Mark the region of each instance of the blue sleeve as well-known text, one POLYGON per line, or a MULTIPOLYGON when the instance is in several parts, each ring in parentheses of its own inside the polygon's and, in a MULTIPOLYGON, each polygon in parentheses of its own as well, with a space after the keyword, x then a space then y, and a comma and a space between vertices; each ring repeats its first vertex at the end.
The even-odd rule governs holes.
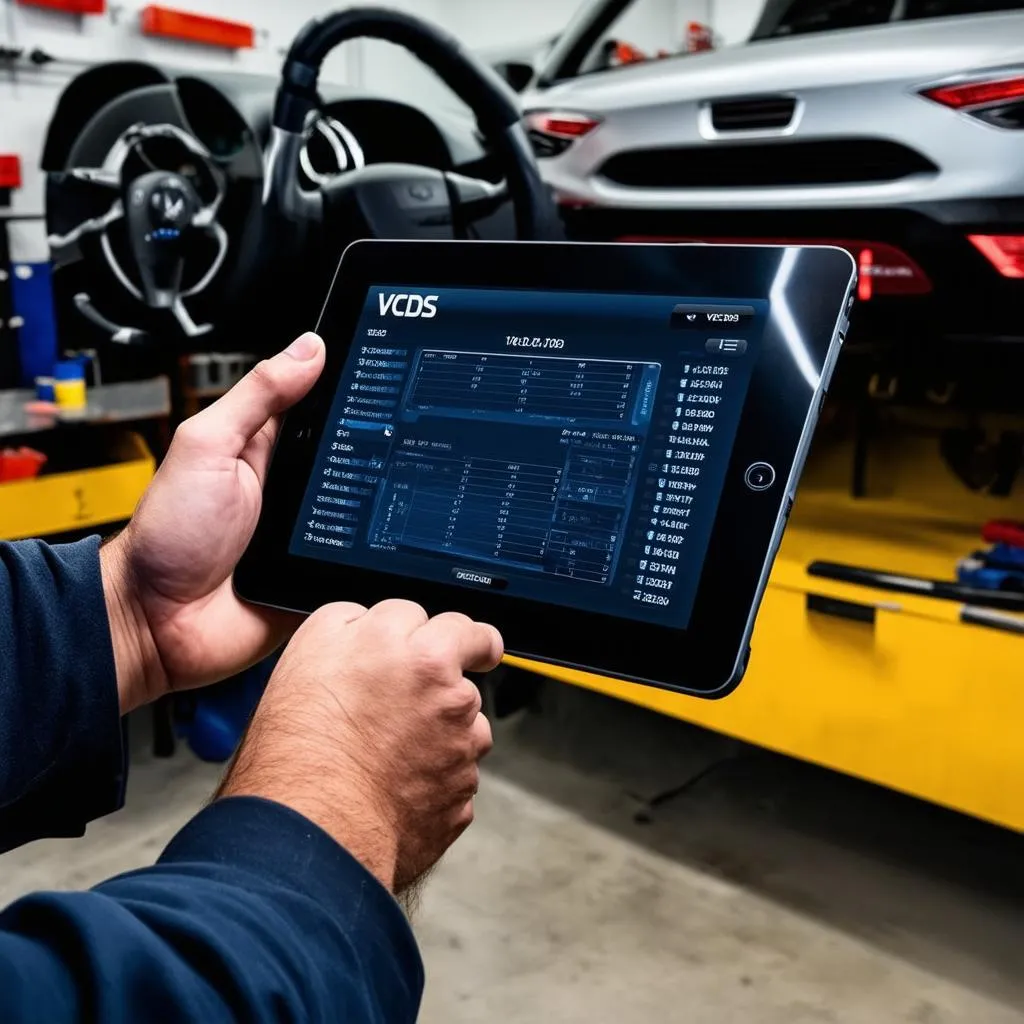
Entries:
POLYGON ((126 767, 113 653, 100 573, 98 537, 75 544, 51 546, 35 541, 0 543, 0 852, 38 838, 80 836, 89 821, 118 809, 123 801, 126 767))
POLYGON ((409 925, 393 897, 353 858, 315 825, 283 806, 256 798, 233 798, 212 804, 183 828, 154 867, 120 876, 84 893, 43 893, 24 898, 0 915, 0 1020, 52 1024, 83 1020, 109 1024, 159 1019, 163 1024, 298 1021, 364 1024, 414 1024, 423 987, 423 969, 409 925))

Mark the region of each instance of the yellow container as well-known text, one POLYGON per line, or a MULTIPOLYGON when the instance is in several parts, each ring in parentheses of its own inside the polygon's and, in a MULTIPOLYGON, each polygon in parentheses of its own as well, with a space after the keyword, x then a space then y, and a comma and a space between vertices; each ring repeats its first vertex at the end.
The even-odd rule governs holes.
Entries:
POLYGON ((585 673, 522 661, 520 665, 756 744, 890 787, 1019 831, 1024 829, 1024 636, 960 622, 960 606, 952 602, 882 591, 810 577, 805 567, 817 559, 939 578, 953 578, 956 560, 983 546, 978 529, 987 518, 1022 516, 1021 488, 1007 501, 967 493, 925 445, 908 444, 886 450, 869 475, 876 498, 857 502, 848 497, 848 460, 840 458, 818 466, 799 497, 756 624, 748 674, 735 693, 720 701, 707 701, 585 673))
POLYGON ((0 484, 0 539, 11 540, 68 532, 120 521, 130 517, 139 499, 154 475, 155 461, 142 438, 134 433, 127 432, 116 439, 110 454, 110 464, 80 471, 42 476, 38 479, 0 484))
POLYGON ((62 410, 71 410, 84 409, 87 404, 87 397, 86 384, 84 378, 66 380, 55 380, 54 385, 54 392, 56 403, 62 410))

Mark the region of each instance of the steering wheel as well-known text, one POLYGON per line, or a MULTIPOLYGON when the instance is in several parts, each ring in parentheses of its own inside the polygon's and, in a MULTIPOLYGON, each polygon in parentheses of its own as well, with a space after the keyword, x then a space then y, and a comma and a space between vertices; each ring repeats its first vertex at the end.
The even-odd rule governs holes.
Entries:
POLYGON ((308 327, 345 245, 358 238, 450 239, 471 237, 476 223, 511 201, 519 239, 562 239, 561 222, 521 123, 516 97, 498 75, 439 29, 411 15, 380 8, 352 8, 309 22, 294 40, 284 63, 267 150, 263 154, 250 127, 217 91, 194 77, 145 86, 113 99, 91 119, 48 184, 47 213, 51 255, 58 269, 83 264, 73 281, 72 306, 116 342, 134 342, 174 333, 196 343, 246 316, 247 346, 271 345, 287 332, 308 327), (314 180, 300 172, 305 146, 319 119, 318 75, 325 56, 341 42, 361 37, 379 38, 402 46, 435 71, 474 112, 484 142, 505 180, 501 184, 431 167, 397 163, 358 166, 328 180, 314 180), (203 130, 213 105, 218 105, 217 129, 203 130), (130 318, 130 327, 113 321, 130 318))
POLYGON ((199 80, 185 78, 135 89, 112 100, 93 116, 68 152, 63 170, 47 177, 47 217, 51 257, 60 274, 71 274, 74 308, 116 342, 129 343, 173 331, 191 340, 210 334, 224 307, 232 304, 253 272, 254 228, 258 226, 263 181, 261 149, 251 130, 218 92, 199 80), (134 326, 119 326, 107 314, 131 317, 134 326), (210 111, 216 106, 218 131, 207 131, 210 111))
POLYGON ((471 237, 472 226, 511 199, 518 239, 552 240, 564 237, 555 204, 541 174, 522 124, 516 96, 491 68, 463 49, 454 38, 413 15, 383 8, 350 8, 309 22, 296 37, 286 57, 276 100, 266 167, 264 208, 287 250, 305 246, 319 235, 327 275, 333 274, 338 257, 348 243, 359 238, 442 239, 471 237), (402 46, 435 72, 473 110, 485 144, 505 176, 502 184, 423 166, 399 163, 374 164, 346 172, 311 191, 300 188, 299 170, 307 123, 319 107, 318 78, 325 56, 341 42, 363 37, 376 38, 402 46))

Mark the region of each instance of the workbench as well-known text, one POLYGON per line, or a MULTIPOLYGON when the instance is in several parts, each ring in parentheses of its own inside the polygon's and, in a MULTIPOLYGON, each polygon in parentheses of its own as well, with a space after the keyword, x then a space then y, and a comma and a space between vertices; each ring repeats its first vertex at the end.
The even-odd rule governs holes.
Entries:
POLYGON ((27 412, 25 407, 35 396, 30 390, 0 391, 0 442, 14 442, 58 450, 74 439, 74 450, 89 453, 79 467, 43 474, 34 480, 0 483, 0 539, 8 540, 73 533, 127 520, 155 472, 155 458, 140 433, 127 428, 158 420, 166 424, 171 412, 169 381, 163 376, 151 380, 101 385, 89 389, 87 407, 68 416, 40 415, 27 412))
POLYGON ((25 389, 0 391, 0 438, 22 436, 71 427, 118 423, 129 423, 170 417, 171 408, 169 383, 166 377, 157 377, 150 380, 99 385, 88 389, 88 403, 84 409, 69 416, 30 414, 25 407, 35 399, 34 391, 25 389))

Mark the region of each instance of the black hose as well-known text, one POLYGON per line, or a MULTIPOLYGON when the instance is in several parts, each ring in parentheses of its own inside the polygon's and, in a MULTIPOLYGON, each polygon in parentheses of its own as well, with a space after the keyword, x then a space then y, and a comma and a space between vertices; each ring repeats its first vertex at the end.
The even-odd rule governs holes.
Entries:
POLYGON ((301 134, 310 113, 319 107, 318 80, 324 59, 340 42, 366 37, 387 41, 404 47, 434 71, 475 114, 479 128, 492 147, 506 173, 519 239, 561 239, 563 235, 549 190, 541 178, 527 137, 522 127, 518 99, 496 71, 464 49, 456 39, 433 24, 407 13, 378 7, 352 7, 308 22, 299 32, 288 51, 276 100, 273 123, 276 128, 295 136, 301 134))

